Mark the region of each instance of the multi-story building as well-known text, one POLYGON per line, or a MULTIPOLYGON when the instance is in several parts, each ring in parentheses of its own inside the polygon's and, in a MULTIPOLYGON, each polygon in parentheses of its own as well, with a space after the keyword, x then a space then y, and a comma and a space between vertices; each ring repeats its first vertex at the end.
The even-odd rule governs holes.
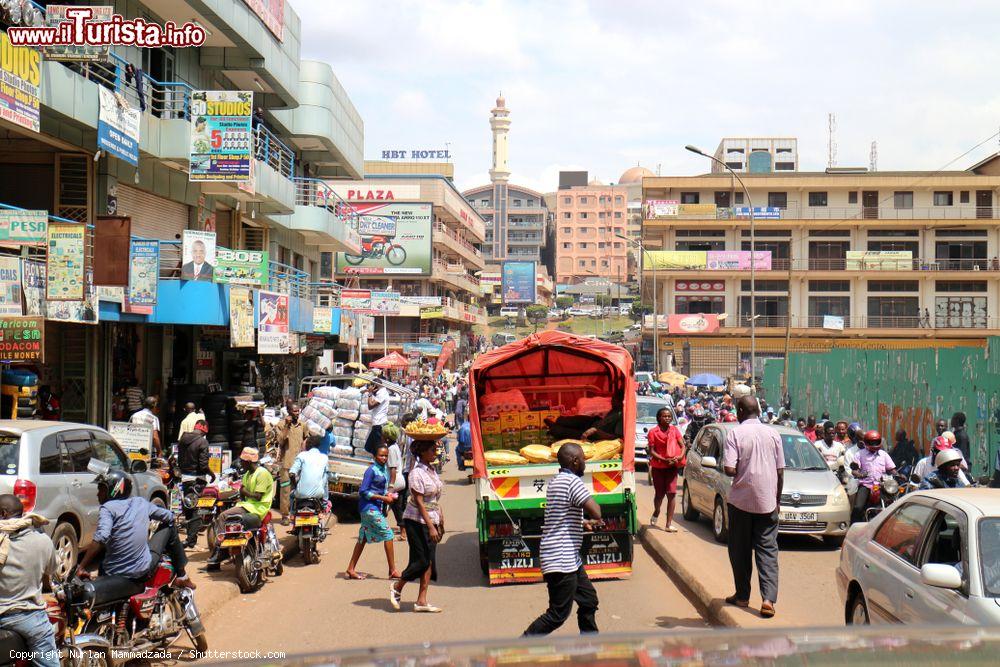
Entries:
POLYGON ((359 223, 363 249, 360 255, 342 253, 330 258, 336 279, 347 289, 388 290, 401 293, 401 312, 391 317, 376 317, 374 335, 368 338, 364 348, 365 358, 377 358, 388 350, 440 353, 440 344, 449 338, 457 344, 456 359, 462 359, 472 352, 470 338, 473 326, 486 323, 485 309, 480 306, 482 291, 478 275, 486 265, 479 247, 485 239, 485 223, 448 178, 439 175, 382 174, 359 181, 330 182, 331 188, 360 214, 359 223), (376 236, 399 248, 385 262, 369 256, 376 236), (370 218, 395 219, 390 228, 368 233, 364 220, 370 218), (431 316, 425 309, 441 307, 431 316))
MULTIPOLYGON (((715 152, 716 158, 738 173, 761 173, 798 171, 798 161, 797 138, 750 137, 752 138, 723 138, 715 152)), ((711 162, 711 173, 722 173, 726 171, 719 163, 711 162)))
POLYGON ((1000 207, 1000 157, 995 156, 964 171, 925 172, 919 171, 870 172, 863 168, 818 172, 751 173, 743 176, 750 201, 726 173, 687 177, 647 177, 642 180, 646 214, 642 238, 650 260, 643 263, 643 285, 648 303, 655 285, 659 314, 710 314, 694 327, 678 322, 660 326, 660 368, 666 368, 670 354, 683 371, 748 372, 751 288, 754 293, 758 374, 764 357, 785 355, 787 325, 791 350, 822 350, 834 347, 890 347, 982 345, 986 336, 1000 333, 1000 207), (767 254, 758 256, 753 286, 750 279, 750 206, 755 210, 756 250, 767 254))
POLYGON ((556 248, 556 282, 561 285, 577 283, 585 278, 596 276, 620 283, 629 281, 629 255, 627 207, 628 191, 626 187, 607 185, 592 181, 587 185, 573 186, 559 189, 555 194, 556 207, 554 220, 556 248))
MULTIPOLYGON (((299 375, 313 371, 319 354, 335 342, 342 318, 338 309, 317 330, 313 318, 314 306, 336 306, 336 287, 322 283, 319 247, 360 252, 359 238, 345 210, 320 180, 361 176, 364 134, 362 120, 328 64, 300 59, 301 21, 290 3, 251 3, 238 0, 179 0, 172 2, 114 2, 125 18, 180 25, 196 18, 208 35, 204 46, 184 48, 111 47, 106 64, 50 60, 35 49, 10 46, 2 25, 4 62, 34 62, 36 66, 5 73, 29 112, 3 116, 0 156, 4 175, 0 189, 0 209, 40 211, 43 218, 79 228, 88 267, 80 281, 70 275, 76 268, 48 274, 48 281, 71 279, 84 290, 81 300, 48 299, 42 287, 47 244, 19 246, 6 240, 0 248, 6 266, 21 264, 26 306, 7 304, 4 316, 19 313, 44 318, 44 358, 30 365, 61 399, 63 419, 104 425, 121 416, 115 397, 121 387, 136 380, 146 394, 160 396, 165 437, 172 437, 173 406, 205 392, 210 383, 243 392, 252 383, 270 402, 295 393, 299 375), (229 137, 234 148, 244 147, 251 181, 199 180, 191 172, 205 173, 213 165, 192 159, 194 131, 205 131, 206 117, 191 113, 207 95, 199 91, 244 91, 240 112, 249 126, 251 109, 262 109, 247 132, 229 137), (217 271, 184 278, 183 236, 195 231, 217 250, 267 251, 253 270, 249 301, 242 290, 241 339, 246 348, 232 344, 230 315, 237 293, 217 271), (129 287, 94 284, 98 270, 118 262, 131 274, 128 246, 94 243, 110 215, 129 217, 132 241, 143 241, 155 265, 137 278, 144 284, 141 304, 129 299, 129 287), (255 305, 267 290, 276 329, 268 340, 283 352, 254 347, 255 305), (122 142, 97 143, 119 111, 137 122, 114 128, 122 142)), ((215 429, 212 441, 224 443, 228 435, 215 429)))
POLYGON ((374 160, 364 160, 364 172, 367 177, 385 174, 396 175, 440 175, 452 181, 454 180, 454 163, 450 162, 416 161, 374 160))

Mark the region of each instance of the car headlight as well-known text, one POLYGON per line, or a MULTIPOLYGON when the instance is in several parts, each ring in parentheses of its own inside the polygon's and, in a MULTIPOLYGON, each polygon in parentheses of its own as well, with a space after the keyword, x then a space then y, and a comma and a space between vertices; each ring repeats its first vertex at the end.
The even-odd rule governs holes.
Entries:
POLYGON ((834 504, 846 503, 848 500, 847 494, 842 486, 838 484, 835 488, 832 495, 832 499, 834 504))

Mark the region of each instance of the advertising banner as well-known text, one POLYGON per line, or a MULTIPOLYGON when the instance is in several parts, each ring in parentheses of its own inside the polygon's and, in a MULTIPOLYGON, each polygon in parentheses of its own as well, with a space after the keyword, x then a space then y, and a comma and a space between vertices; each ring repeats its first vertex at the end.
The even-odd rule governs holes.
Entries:
POLYGON ((238 286, 232 286, 229 292, 230 338, 230 346, 234 348, 251 348, 255 346, 253 292, 250 288, 238 286))
POLYGON ((46 313, 45 286, 46 281, 45 266, 44 262, 23 259, 21 269, 22 291, 24 299, 24 314, 28 316, 45 317, 46 313))
POLYGON ((715 217, 716 215, 717 208, 715 204, 682 204, 679 205, 678 215, 681 216, 715 217))
POLYGON ((40 129, 40 110, 39 95, 41 64, 41 52, 33 48, 12 45, 5 31, 0 31, 0 118, 37 133, 40 129))
MULTIPOLYGON (((46 46, 42 48, 46 59, 56 61, 109 62, 110 45, 60 45, 46 46)), ((70 8, 76 9, 85 8, 92 10, 91 17, 88 23, 103 22, 111 21, 114 10, 114 5, 102 6, 54 5, 46 5, 45 11, 46 25, 50 27, 57 27, 63 22, 69 20, 66 15, 66 10, 70 8)))
POLYGON ((159 242, 155 240, 149 240, 131 239, 129 254, 130 267, 127 300, 130 312, 143 312, 143 308, 148 313, 157 303, 157 293, 159 266, 159 242))
MULTIPOLYGON (((777 207, 752 207, 754 219, 781 219, 781 215, 782 209, 777 207)), ((732 209, 734 217, 739 218, 750 218, 751 207, 736 207, 732 209)))
MULTIPOLYGON (((707 251, 706 269, 711 270, 749 270, 751 266, 750 251, 707 251)), ((755 269, 768 271, 772 269, 771 256, 771 251, 755 251, 755 269)))
POLYGON ((108 431, 126 453, 130 460, 138 460, 149 461, 153 448, 152 444, 153 428, 151 424, 111 421, 108 426, 108 431))
POLYGON ((245 182, 251 179, 252 146, 251 123, 253 107, 253 91, 194 91, 191 97, 191 133, 189 181, 214 181, 245 182))
POLYGON ((722 280, 706 281, 688 280, 679 280, 675 282, 675 291, 682 292, 696 292, 700 293, 707 292, 714 292, 721 293, 725 291, 725 282, 722 280))
POLYGON ((93 232, 93 265, 94 283, 98 285, 124 287, 128 285, 130 268, 129 259, 131 232, 131 218, 126 216, 98 216, 95 221, 93 232))
POLYGON ((23 314, 21 296, 21 277, 20 273, 21 259, 16 256, 0 256, 0 316, 19 316, 23 314))
POLYGON ((313 308, 313 332, 327 334, 332 333, 333 325, 333 308, 318 306, 313 308))
POLYGON ((279 41, 283 41, 284 16, 285 0, 244 0, 244 2, 261 20, 268 29, 279 41))
POLYGON ((137 109, 130 108, 123 97, 112 92, 103 86, 99 86, 98 147, 134 166, 138 166, 139 152, 140 128, 141 112, 137 109))
POLYGON ((720 323, 717 314, 691 314, 687 315, 681 314, 672 314, 668 316, 668 332, 674 334, 702 334, 713 333, 719 330, 720 323))
POLYGON ((441 344, 431 343, 412 342, 403 344, 403 352, 408 355, 412 353, 427 356, 438 356, 441 354, 443 346, 441 344))
POLYGON ((536 300, 536 266, 534 261, 504 261, 502 265, 501 290, 503 304, 533 304, 536 300))
POLYGON ((643 270, 651 269, 664 270, 699 269, 705 269, 707 265, 707 251, 649 251, 641 254, 649 266, 643 266, 643 270))
POLYGON ((261 354, 290 354, 289 317, 289 295, 271 292, 259 291, 259 316, 257 350, 261 354))
POLYGON ((0 210, 0 242, 4 242, 20 244, 43 244, 46 240, 48 221, 48 212, 44 210, 0 210))
POLYGON ((184 230, 182 238, 182 259, 181 280, 212 281, 214 276, 216 257, 216 232, 210 232, 191 230, 184 230))
POLYGON ((449 340, 442 344, 442 351, 437 362, 435 372, 439 375, 453 354, 456 348, 456 344, 454 340, 449 340))
POLYGON ((237 250, 218 248, 216 252, 214 272, 214 282, 220 283, 247 285, 262 287, 268 287, 268 271, 269 253, 265 251, 237 250))
POLYGON ((371 293, 371 302, 372 314, 389 315, 399 315, 401 306, 400 295, 398 292, 388 291, 377 291, 373 290, 371 293))
POLYGON ((366 313, 371 311, 371 304, 372 294, 370 290, 348 290, 346 289, 341 291, 341 308, 347 311, 360 312, 366 313))
POLYGON ((50 301, 82 301, 85 297, 85 243, 86 225, 78 223, 53 223, 48 225, 47 236, 48 242, 46 299, 50 301))
POLYGON ((401 296, 399 300, 403 303, 420 305, 421 306, 438 306, 442 305, 442 298, 439 296, 401 296))
POLYGON ((823 315, 823 321, 822 328, 830 330, 843 331, 845 325, 844 318, 841 316, 823 315))
POLYGON ((0 362, 42 362, 44 347, 44 319, 39 317, 0 317, 0 362))
POLYGON ((909 271, 913 269, 912 251, 846 251, 846 270, 885 271, 909 271))
POLYGON ((431 276, 431 238, 432 205, 424 203, 361 203, 352 205, 358 212, 358 230, 361 237, 361 254, 337 253, 336 272, 339 277, 351 274, 431 276))
POLYGON ((49 301, 46 305, 46 319, 89 324, 99 324, 99 294, 97 286, 93 285, 92 271, 88 269, 85 275, 84 299, 69 301, 49 301))
POLYGON ((420 320, 435 319, 443 319, 445 315, 444 310, 444 306, 422 306, 420 309, 420 320))
POLYGON ((679 201, 675 200, 646 200, 646 211, 645 215, 646 219, 658 219, 676 217, 679 212, 679 201))

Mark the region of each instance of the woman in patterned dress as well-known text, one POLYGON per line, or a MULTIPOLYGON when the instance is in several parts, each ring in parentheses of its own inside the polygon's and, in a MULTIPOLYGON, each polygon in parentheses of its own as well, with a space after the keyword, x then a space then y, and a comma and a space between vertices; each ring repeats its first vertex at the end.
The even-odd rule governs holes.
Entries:
POLYGON ((386 506, 395 500, 396 494, 388 491, 388 472, 386 466, 388 458, 388 449, 383 445, 376 450, 374 461, 364 474, 359 492, 359 512, 361 519, 359 534, 346 574, 347 578, 358 580, 365 579, 366 575, 356 572, 356 566, 367 543, 384 543, 390 579, 396 579, 401 575, 395 567, 393 541, 394 536, 386 518, 386 506))

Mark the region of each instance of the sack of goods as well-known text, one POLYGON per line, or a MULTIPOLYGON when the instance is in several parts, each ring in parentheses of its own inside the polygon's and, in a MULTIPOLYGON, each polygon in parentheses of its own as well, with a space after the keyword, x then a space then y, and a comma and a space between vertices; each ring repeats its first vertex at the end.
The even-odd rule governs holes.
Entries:
POLYGON ((335 411, 335 418, 351 421, 357 420, 359 416, 359 411, 350 409, 344 409, 342 408, 335 411))
POLYGON ((336 401, 343 390, 336 387, 318 387, 312 390, 312 396, 315 398, 323 398, 332 401, 336 401))
POLYGON ((353 456, 353 447, 349 445, 343 446, 338 444, 333 447, 331 451, 336 454, 344 456, 353 456))

